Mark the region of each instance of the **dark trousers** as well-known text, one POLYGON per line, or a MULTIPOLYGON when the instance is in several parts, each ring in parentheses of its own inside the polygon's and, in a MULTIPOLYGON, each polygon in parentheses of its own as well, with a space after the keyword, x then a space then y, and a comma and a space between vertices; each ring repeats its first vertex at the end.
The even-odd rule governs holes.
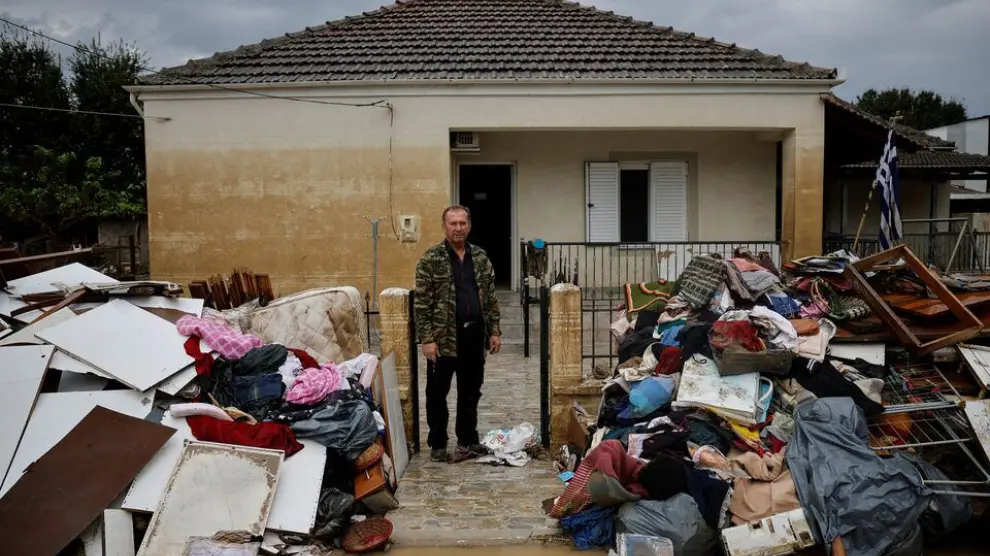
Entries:
POLYGON ((428 445, 433 449, 446 449, 448 441, 447 429, 449 421, 449 411, 447 399, 453 377, 457 374, 457 403, 455 419, 455 431, 459 445, 466 446, 478 444, 479 438, 477 429, 478 409, 484 377, 485 351, 487 346, 483 323, 466 329, 459 327, 457 342, 458 352, 456 357, 438 357, 436 362, 428 362, 427 367, 426 402, 427 422, 429 430, 428 445))

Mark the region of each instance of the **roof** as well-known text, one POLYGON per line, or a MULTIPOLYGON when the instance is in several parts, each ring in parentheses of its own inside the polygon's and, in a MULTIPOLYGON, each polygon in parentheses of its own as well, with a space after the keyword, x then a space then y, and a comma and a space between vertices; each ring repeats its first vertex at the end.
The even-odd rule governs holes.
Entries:
POLYGON ((383 8, 222 53, 142 78, 143 85, 290 83, 402 80, 538 80, 735 79, 836 80, 839 74, 835 68, 821 68, 748 49, 561 0, 408 0, 383 8))
MULTIPOLYGON (((893 128, 897 137, 909 141, 917 147, 924 149, 945 149, 950 150, 954 148, 954 143, 934 136, 906 125, 894 123, 893 128)), ((863 119, 884 128, 888 128, 892 125, 888 120, 870 113, 849 102, 842 99, 831 93, 821 95, 828 105, 835 106, 863 119)))
MULTIPOLYGON (((904 153, 898 153, 897 163, 898 169, 922 169, 971 172, 990 172, 990 156, 962 152, 921 150, 916 152, 904 153)), ((879 165, 877 160, 843 165, 843 169, 874 169, 879 165)))

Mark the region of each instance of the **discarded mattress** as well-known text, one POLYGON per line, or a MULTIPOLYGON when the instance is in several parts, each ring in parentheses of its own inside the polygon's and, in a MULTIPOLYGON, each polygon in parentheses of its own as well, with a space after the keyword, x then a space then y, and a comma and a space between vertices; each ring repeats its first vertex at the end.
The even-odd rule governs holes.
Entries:
POLYGON ((265 307, 249 312, 242 320, 242 331, 260 336, 266 343, 280 343, 290 348, 305 349, 321 361, 342 362, 353 358, 365 351, 366 325, 362 301, 358 289, 351 287, 336 287, 309 290, 275 300, 265 307))

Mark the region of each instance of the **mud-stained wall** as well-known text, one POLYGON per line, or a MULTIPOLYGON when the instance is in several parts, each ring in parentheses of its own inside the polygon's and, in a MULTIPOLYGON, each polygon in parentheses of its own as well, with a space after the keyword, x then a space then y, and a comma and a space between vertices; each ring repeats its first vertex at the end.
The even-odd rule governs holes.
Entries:
MULTIPOLYGON (((279 292, 287 293, 314 286, 354 285, 364 292, 371 289, 372 242, 366 217, 393 217, 396 230, 402 215, 419 216, 421 237, 417 243, 399 243, 388 218, 380 225, 378 287, 411 287, 414 265, 424 250, 440 239, 439 213, 453 196, 449 130, 498 131, 556 130, 560 131, 672 129, 718 133, 717 129, 745 131, 801 129, 816 134, 823 128, 819 90, 782 94, 683 91, 673 94, 669 88, 582 87, 578 96, 574 87, 551 86, 512 91, 502 87, 398 87, 267 90, 272 94, 319 97, 322 101, 360 103, 387 98, 394 111, 381 107, 352 107, 259 98, 225 91, 139 90, 147 116, 169 117, 169 122, 147 121, 146 134, 151 275, 155 278, 185 282, 241 266, 270 274, 279 292)), ((700 236, 714 237, 714 221, 725 217, 725 196, 708 194, 713 210, 699 212, 696 224, 700 236)), ((612 149, 671 150, 672 144, 653 148, 623 141, 612 149)), ((749 168, 742 161, 723 158, 724 168, 749 168)), ((767 149, 753 147, 756 159, 770 158, 767 149)), ((806 177, 804 189, 815 189, 814 175, 806 177)), ((706 204, 705 190, 699 190, 699 204, 706 204)), ((772 195, 762 205, 772 207, 772 195)), ((582 210, 574 216, 583 224, 582 210)))

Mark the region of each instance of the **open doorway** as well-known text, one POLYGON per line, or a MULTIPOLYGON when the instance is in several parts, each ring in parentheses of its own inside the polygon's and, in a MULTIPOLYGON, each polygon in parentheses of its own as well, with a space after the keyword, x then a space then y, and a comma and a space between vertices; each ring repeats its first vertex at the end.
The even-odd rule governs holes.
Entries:
POLYGON ((468 241, 486 250, 494 268, 497 286, 506 288, 511 287, 512 219, 512 166, 507 164, 460 164, 458 168, 458 193, 459 203, 471 210, 472 230, 468 241))

